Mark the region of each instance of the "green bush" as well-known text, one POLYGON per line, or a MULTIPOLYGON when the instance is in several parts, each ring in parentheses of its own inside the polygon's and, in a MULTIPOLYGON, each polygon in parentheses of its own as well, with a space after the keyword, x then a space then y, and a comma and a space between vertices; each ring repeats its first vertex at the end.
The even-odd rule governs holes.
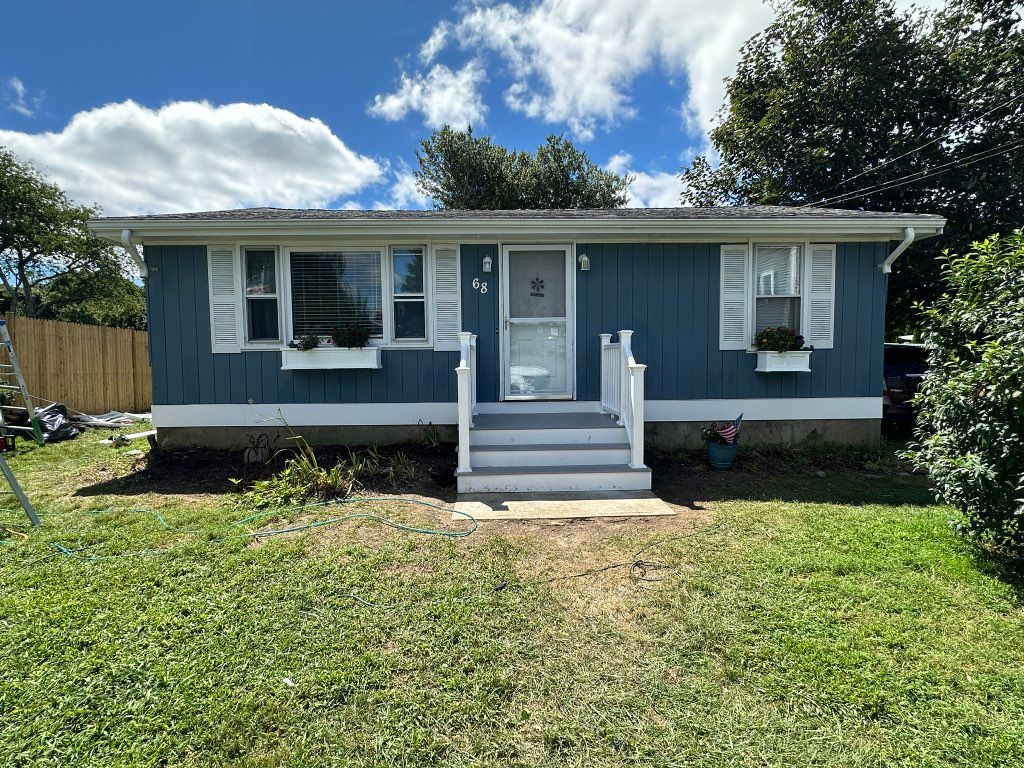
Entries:
POLYGON ((975 245, 965 256, 944 256, 945 293, 932 308, 925 309, 925 341, 929 350, 929 371, 915 402, 919 412, 916 439, 907 457, 930 473, 941 499, 957 508, 965 516, 960 529, 986 546, 1018 554, 1024 553, 1024 339, 1024 233, 1018 231, 1008 237, 996 236, 975 245))
POLYGON ((781 353, 802 350, 804 346, 804 338, 797 331, 784 326, 764 328, 755 335, 755 347, 762 351, 772 351, 781 353))

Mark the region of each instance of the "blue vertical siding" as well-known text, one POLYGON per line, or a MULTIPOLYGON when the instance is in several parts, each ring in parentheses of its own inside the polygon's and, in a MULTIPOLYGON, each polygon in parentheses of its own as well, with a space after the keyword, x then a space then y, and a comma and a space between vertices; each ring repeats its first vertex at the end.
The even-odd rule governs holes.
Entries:
POLYGON ((423 350, 383 350, 380 370, 282 371, 279 351, 256 351, 233 354, 213 354, 211 348, 206 250, 204 246, 147 246, 145 252, 150 268, 147 286, 154 396, 153 402, 158 405, 236 403, 264 403, 451 402, 455 401, 454 370, 458 363, 458 353, 423 350))
MULTIPOLYGON (((886 243, 842 243, 837 246, 834 348, 813 352, 810 374, 755 374, 755 356, 741 351, 718 350, 719 244, 582 244, 576 250, 589 256, 590 272, 576 272, 577 396, 581 401, 599 398, 599 334, 626 328, 634 330, 634 353, 647 367, 647 399, 762 398, 880 396, 881 386, 886 278, 875 268, 886 256, 886 243)), ((383 350, 383 369, 342 371, 281 371, 279 351, 213 354, 211 350, 206 254, 205 246, 150 246, 145 249, 151 272, 147 282, 154 403, 162 405, 201 403, 320 403, 455 402, 458 353, 428 350, 383 350)), ((461 246, 462 329, 478 334, 478 399, 485 403, 499 400, 499 273, 497 244, 470 244, 461 246), (481 271, 485 255, 494 260, 492 273, 481 271), (472 286, 474 278, 487 283, 486 293, 472 286)))
POLYGON ((875 266, 885 258, 886 243, 841 243, 837 245, 834 348, 812 353, 811 373, 755 374, 755 356, 743 351, 719 351, 719 244, 581 244, 576 251, 589 255, 591 271, 577 273, 577 395, 580 400, 598 400, 600 392, 598 349, 600 333, 627 328, 634 330, 633 349, 638 360, 648 365, 645 382, 647 399, 704 399, 880 396, 881 386, 886 279, 875 266))
POLYGON ((478 335, 477 359, 478 365, 477 394, 479 402, 494 402, 498 400, 500 387, 499 366, 499 276, 498 248, 496 244, 461 245, 460 265, 462 326, 464 330, 478 335), (492 259, 492 270, 489 274, 482 271, 483 259, 488 256, 492 259), (487 285, 486 293, 472 286, 475 279, 487 285))

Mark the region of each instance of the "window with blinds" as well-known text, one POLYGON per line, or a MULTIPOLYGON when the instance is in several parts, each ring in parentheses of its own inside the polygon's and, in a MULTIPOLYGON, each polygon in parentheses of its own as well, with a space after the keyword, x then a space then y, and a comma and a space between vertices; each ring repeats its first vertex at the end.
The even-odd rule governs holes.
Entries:
POLYGON ((373 337, 383 337, 383 300, 381 270, 382 253, 377 250, 344 250, 340 251, 291 251, 290 258, 292 332, 294 337, 313 334, 326 337, 332 330, 351 323, 367 327, 373 337))
POLYGON ((801 292, 802 248, 798 245, 758 245, 755 250, 754 266, 755 288, 755 334, 764 328, 784 326, 800 333, 801 319, 801 292))

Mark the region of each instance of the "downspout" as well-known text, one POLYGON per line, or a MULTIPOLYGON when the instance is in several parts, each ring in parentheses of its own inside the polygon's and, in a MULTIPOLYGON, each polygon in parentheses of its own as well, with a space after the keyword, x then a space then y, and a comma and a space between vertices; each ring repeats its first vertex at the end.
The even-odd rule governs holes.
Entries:
POLYGON ((904 232, 904 238, 882 263, 879 268, 883 274, 890 274, 892 270, 892 265, 895 261, 914 241, 916 233, 914 227, 905 227, 904 232))
POLYGON ((132 240, 132 232, 129 228, 121 230, 121 243, 124 248, 131 257, 139 269, 141 278, 144 279, 148 276, 148 269, 144 260, 137 247, 132 240))

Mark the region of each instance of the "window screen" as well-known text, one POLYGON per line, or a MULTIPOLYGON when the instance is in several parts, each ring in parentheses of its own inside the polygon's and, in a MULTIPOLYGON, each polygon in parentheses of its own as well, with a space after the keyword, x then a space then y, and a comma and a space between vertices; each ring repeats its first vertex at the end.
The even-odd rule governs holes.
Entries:
POLYGON ((426 339, 426 304, 424 286, 424 248, 399 248, 392 248, 394 335, 395 340, 426 339))
POLYGON ((799 331, 801 291, 800 278, 802 267, 802 248, 797 245, 758 245, 755 251, 755 267, 754 272, 756 297, 755 308, 755 333, 765 328, 783 326, 799 331))
POLYGON ((272 249, 245 249, 245 287, 246 339, 251 342, 280 341, 276 265, 276 251, 272 249))
POLYGON ((338 327, 351 323, 367 327, 373 336, 380 337, 383 333, 382 313, 381 252, 374 250, 292 252, 290 258, 293 335, 297 337, 312 334, 325 336, 338 327))

